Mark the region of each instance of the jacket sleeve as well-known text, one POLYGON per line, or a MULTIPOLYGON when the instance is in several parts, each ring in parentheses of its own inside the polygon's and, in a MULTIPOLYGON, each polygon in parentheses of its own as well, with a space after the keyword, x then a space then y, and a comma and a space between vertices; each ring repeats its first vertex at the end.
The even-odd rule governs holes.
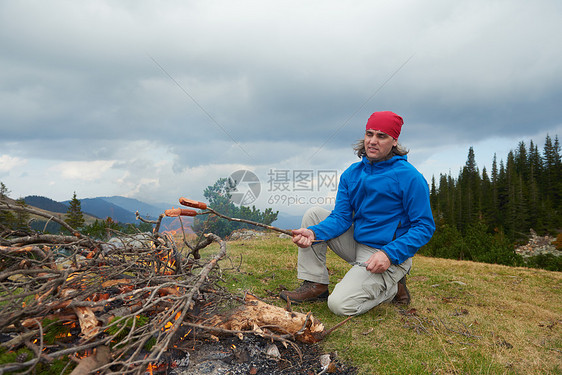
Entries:
POLYGON ((339 236, 347 231, 351 227, 353 220, 353 210, 350 201, 348 190, 347 174, 344 172, 341 176, 336 197, 335 208, 327 218, 317 225, 307 227, 315 233, 315 238, 318 240, 328 240, 339 236))
POLYGON ((429 197, 429 189, 426 180, 420 173, 413 177, 403 186, 403 207, 410 223, 409 227, 405 233, 400 233, 397 230, 397 238, 381 248, 387 255, 393 264, 399 264, 411 257, 424 245, 430 240, 435 230, 435 225, 431 209, 429 197))

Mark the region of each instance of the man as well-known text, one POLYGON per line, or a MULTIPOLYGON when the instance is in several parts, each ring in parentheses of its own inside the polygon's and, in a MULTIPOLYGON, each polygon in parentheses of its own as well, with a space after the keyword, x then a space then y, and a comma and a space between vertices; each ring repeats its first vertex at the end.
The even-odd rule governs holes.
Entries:
POLYGON ((330 310, 339 315, 355 315, 364 313, 383 302, 410 303, 410 297, 405 277, 410 270, 413 256, 432 237, 435 227, 430 206, 428 185, 425 179, 407 160, 407 152, 397 143, 404 120, 392 111, 374 112, 367 121, 364 139, 358 142, 354 149, 361 161, 353 164, 341 175, 334 210, 330 212, 318 207, 310 209, 304 215, 301 229, 293 230, 293 242, 299 246, 297 277, 305 281, 297 290, 281 292, 281 298, 297 303, 305 301, 327 300, 330 310), (328 289, 329 277, 326 265, 326 246, 353 266, 329 294, 328 289))

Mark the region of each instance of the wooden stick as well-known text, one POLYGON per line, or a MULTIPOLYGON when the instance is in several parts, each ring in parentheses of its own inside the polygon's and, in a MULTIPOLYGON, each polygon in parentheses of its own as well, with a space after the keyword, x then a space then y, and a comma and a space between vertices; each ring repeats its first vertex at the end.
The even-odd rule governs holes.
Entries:
POLYGON ((204 212, 199 213, 200 215, 209 214, 213 214, 221 218, 231 221, 249 224, 271 230, 286 234, 292 237, 292 231, 283 229, 273 226, 265 224, 244 219, 236 218, 232 218, 222 214, 208 207, 207 206, 207 211, 202 211, 204 212))

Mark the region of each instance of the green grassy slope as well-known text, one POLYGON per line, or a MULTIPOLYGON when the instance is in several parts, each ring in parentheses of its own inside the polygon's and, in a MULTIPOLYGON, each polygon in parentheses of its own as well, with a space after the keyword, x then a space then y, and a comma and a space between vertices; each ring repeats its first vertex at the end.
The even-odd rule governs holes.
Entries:
MULTIPOLYGON (((406 308, 389 305, 382 305, 365 314, 354 318, 335 331, 321 343, 325 351, 337 352, 341 359, 358 367, 361 374, 562 374, 562 274, 537 269, 515 268, 497 265, 416 256, 408 283, 413 299, 411 305, 406 308)), ((283 306, 285 302, 276 297, 282 288, 292 289, 300 283, 296 278, 297 249, 289 239, 279 239, 274 234, 262 239, 228 242, 228 258, 220 262, 225 283, 231 291, 241 294, 248 290, 274 305, 283 306)), ((296 311, 311 312, 329 328, 345 318, 331 314, 325 303, 308 303, 292 307, 296 311)), ((328 263, 333 287, 350 267, 330 251, 328 263)), ((213 254, 215 250, 211 247, 204 249, 204 254, 213 254)))

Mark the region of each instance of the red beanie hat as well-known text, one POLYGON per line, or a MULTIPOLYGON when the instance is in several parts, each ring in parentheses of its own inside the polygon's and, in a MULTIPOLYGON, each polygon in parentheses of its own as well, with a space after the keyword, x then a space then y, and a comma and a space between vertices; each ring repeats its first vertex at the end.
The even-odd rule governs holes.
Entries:
POLYGON ((398 115, 390 111, 382 111, 380 112, 376 112, 371 115, 366 125, 366 130, 370 129, 375 130, 381 131, 387 134, 396 139, 400 136, 401 128, 404 122, 402 118, 398 115))

